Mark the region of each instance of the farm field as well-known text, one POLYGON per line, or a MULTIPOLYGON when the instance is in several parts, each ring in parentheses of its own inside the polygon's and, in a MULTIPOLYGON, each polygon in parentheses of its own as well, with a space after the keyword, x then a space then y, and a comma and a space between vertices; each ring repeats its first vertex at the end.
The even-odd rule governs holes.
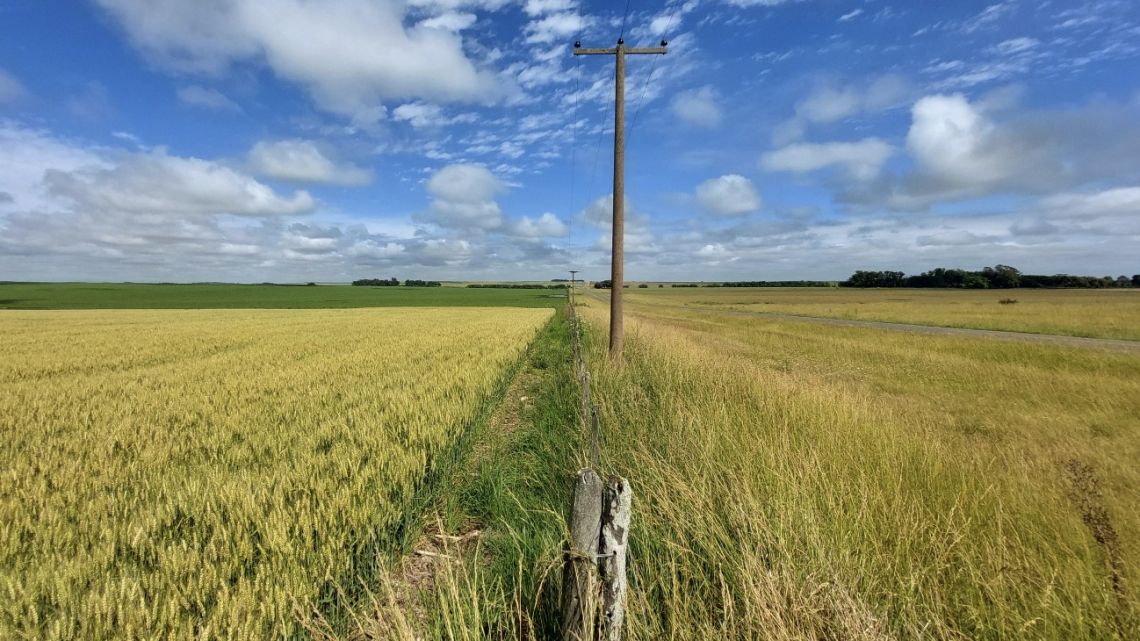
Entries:
POLYGON ((472 306, 551 307, 565 303, 565 292, 553 290, 523 290, 453 287, 358 287, 347 285, 315 285, 154 284, 106 283, 0 283, 0 309, 169 309, 264 308, 285 309, 432 306, 472 306))
POLYGON ((485 415, 517 359, 552 312, 547 309, 389 309, 380 310, 6 311, 0 314, 0 555, 0 639, 287 638, 301 635, 297 620, 313 612, 331 621, 374 572, 377 557, 399 550, 419 489, 466 429, 485 415))
POLYGON ((1130 340, 1140 340, 1140 290, 1046 290, 1024 289, 1002 290, 791 288, 655 288, 626 290, 627 298, 646 305, 657 304, 781 313, 852 320, 869 320, 928 325, 1130 340), (1000 304, 1001 299, 1015 299, 1015 304, 1000 304))
MULTIPOLYGON (((631 639, 1135 639, 1140 631, 1140 398, 1140 359, 1134 354, 953 336, 932 336, 751 317, 730 316, 652 304, 674 298, 657 292, 628 296, 625 364, 614 364, 605 354, 607 307, 598 300, 581 298, 590 329, 588 358, 605 430, 604 468, 631 478, 637 508, 631 538, 634 577, 628 626, 631 639)), ((729 301, 784 292, 684 291, 695 300, 729 301)))

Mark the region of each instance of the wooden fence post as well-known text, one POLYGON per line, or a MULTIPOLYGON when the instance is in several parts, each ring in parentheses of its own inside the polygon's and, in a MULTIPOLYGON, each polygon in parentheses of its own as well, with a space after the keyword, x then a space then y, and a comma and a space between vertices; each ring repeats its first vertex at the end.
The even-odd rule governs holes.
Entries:
POLYGON ((622 477, 610 477, 604 493, 599 554, 599 561, 602 585, 602 612, 601 617, 603 641, 620 641, 622 637, 624 616, 627 592, 626 553, 631 515, 632 495, 628 481, 622 477))
POLYGON ((592 469, 586 468, 578 471, 569 526, 570 538, 563 573, 562 612, 562 641, 593 641, 597 610, 596 556, 599 543, 603 491, 601 479, 592 469))

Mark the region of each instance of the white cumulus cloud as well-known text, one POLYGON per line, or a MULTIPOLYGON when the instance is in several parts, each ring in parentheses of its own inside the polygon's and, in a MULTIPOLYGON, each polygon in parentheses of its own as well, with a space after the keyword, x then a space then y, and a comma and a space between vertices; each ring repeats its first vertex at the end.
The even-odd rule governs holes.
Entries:
POLYGON ((330 0, 318 3, 301 0, 218 0, 206 3, 183 0, 97 0, 125 29, 132 42, 156 64, 181 71, 217 74, 237 62, 261 62, 281 78, 304 87, 323 109, 352 116, 392 99, 423 98, 439 101, 491 102, 510 92, 492 71, 480 68, 465 54, 460 36, 445 29, 421 25, 405 27, 406 5, 394 0, 330 0))
POLYGON ((550 14, 531 21, 525 27, 526 40, 527 44, 546 44, 566 39, 575 34, 580 33, 583 29, 591 24, 590 17, 575 13, 564 12, 550 14))
POLYGON ((706 86, 678 93, 674 98, 671 104, 671 109, 674 115, 683 122, 700 127, 715 127, 720 123, 722 116, 719 104, 719 97, 711 86, 706 86))
POLYGON ((1012 168, 1012 164, 1004 151, 991 144, 997 128, 960 94, 927 96, 916 102, 912 110, 912 124, 907 135, 907 148, 914 160, 927 171, 948 182, 964 185, 973 185, 1000 180, 1008 175, 1012 168))
POLYGON ((860 116, 872 116, 890 108, 907 104, 907 97, 912 94, 911 83, 898 74, 888 73, 855 82, 843 83, 831 81, 818 84, 803 98, 797 102, 794 108, 795 115, 778 127, 774 136, 774 144, 786 144, 802 137, 809 125, 835 123, 848 118, 860 116))
POLYGON ((511 225, 511 234, 519 237, 532 239, 565 236, 567 232, 567 226, 555 214, 547 212, 535 219, 525 216, 511 225))
POLYGON ((306 140, 259 141, 250 151, 248 158, 251 169, 261 175, 280 180, 298 182, 324 183, 346 185, 363 185, 372 181, 372 172, 348 163, 338 165, 324 155, 314 142, 306 140))
POLYGON ((696 201, 703 210, 711 214, 719 216, 736 216, 759 210, 762 201, 758 191, 750 180, 741 175, 729 174, 705 181, 696 188, 696 201))
POLYGON ((432 175, 427 184, 427 190, 433 198, 429 212, 421 218, 444 228, 493 230, 503 226, 503 214, 494 197, 506 190, 505 184, 488 169, 480 165, 466 164, 452 164, 444 167, 432 175))
POLYGON ((44 175, 44 182, 50 194, 72 202, 77 209, 90 212, 107 212, 161 216, 208 216, 222 214, 245 216, 297 215, 312 211, 316 203, 306 191, 297 191, 290 197, 280 195, 268 186, 246 175, 212 161, 168 155, 162 151, 125 155, 115 166, 65 171, 49 168, 44 175))
POLYGON ((530 16, 539 16, 549 13, 569 11, 577 6, 576 0, 526 0, 524 7, 524 11, 530 16))
POLYGON ((894 152, 893 148, 887 143, 877 138, 867 138, 857 142, 798 143, 764 154, 761 158, 760 164, 765 170, 804 173, 836 166, 841 167, 853 178, 860 180, 870 180, 880 173, 883 165, 894 152))
POLYGON ((422 21, 417 25, 424 28, 431 28, 440 29, 453 32, 458 32, 468 28, 475 24, 477 19, 476 14, 451 11, 449 11, 422 21))

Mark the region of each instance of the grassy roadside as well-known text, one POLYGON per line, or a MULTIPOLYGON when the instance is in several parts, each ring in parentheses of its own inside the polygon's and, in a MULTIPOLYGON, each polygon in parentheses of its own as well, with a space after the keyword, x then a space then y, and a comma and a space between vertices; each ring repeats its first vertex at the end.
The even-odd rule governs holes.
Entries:
POLYGON ((376 578, 364 587, 344 621, 331 625, 319 618, 307 618, 306 627, 315 639, 485 639, 552 638, 556 634, 561 552, 565 522, 562 512, 569 503, 572 477, 581 447, 576 411, 577 390, 572 375, 567 317, 560 309, 532 342, 525 356, 494 400, 494 408, 468 431, 420 495, 427 500, 417 523, 409 524, 403 559, 382 559, 376 578))
MULTIPOLYGON (((663 314, 646 306, 629 310, 624 365, 614 365, 605 355, 603 341, 591 340, 588 355, 598 403, 607 429, 609 462, 633 483, 636 519, 631 534, 629 639, 1131 639, 1137 634, 1135 472, 1127 453, 1137 446, 1135 361, 1116 355, 1085 354, 1035 346, 999 346, 962 340, 884 336, 873 331, 807 327, 749 319, 712 318, 697 312, 663 314), (1069 401, 1087 408, 1099 429, 1066 429, 1069 401), (1095 397, 1101 379, 1134 391, 1095 397), (1024 414, 1023 423, 1006 427, 1003 419, 1024 414)), ((600 304, 583 315, 600 329, 606 320, 600 304)))

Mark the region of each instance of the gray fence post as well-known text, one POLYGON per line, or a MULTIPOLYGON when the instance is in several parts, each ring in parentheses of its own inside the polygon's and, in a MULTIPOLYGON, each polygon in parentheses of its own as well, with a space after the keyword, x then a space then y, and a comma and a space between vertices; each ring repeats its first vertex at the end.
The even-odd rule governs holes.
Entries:
POLYGON ((626 554, 631 516, 632 494, 628 481, 622 477, 610 477, 604 493, 599 554, 599 562, 602 585, 602 640, 607 641, 620 641, 622 637, 627 591, 626 554))
POLYGON ((601 479, 592 469, 586 468, 578 471, 569 526, 570 538, 563 573, 562 616, 562 641, 593 641, 597 612, 597 572, 596 557, 600 533, 603 489, 601 479))

